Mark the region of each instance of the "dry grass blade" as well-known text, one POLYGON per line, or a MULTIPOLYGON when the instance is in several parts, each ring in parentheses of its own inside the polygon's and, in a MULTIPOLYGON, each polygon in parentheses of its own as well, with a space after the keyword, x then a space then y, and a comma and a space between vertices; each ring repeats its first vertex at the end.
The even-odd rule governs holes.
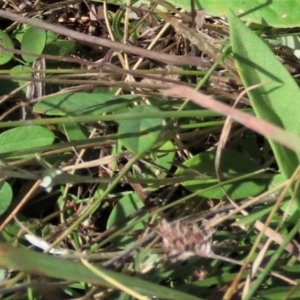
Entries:
POLYGON ((298 136, 292 133, 286 131, 281 128, 263 120, 252 116, 249 114, 240 111, 222 103, 217 101, 206 95, 202 93, 187 87, 182 87, 176 86, 162 93, 166 96, 174 96, 179 97, 186 98, 191 100, 198 105, 210 109, 223 115, 228 116, 254 131, 272 139, 277 142, 294 151, 300 154, 300 140, 298 136))
POLYGON ((92 44, 103 46, 114 49, 119 50, 126 52, 131 53, 144 57, 163 62, 167 64, 174 65, 189 65, 198 66, 202 64, 202 60, 196 57, 174 56, 155 51, 151 51, 118 42, 111 41, 106 39, 95 37, 84 34, 68 29, 64 27, 58 26, 51 24, 37 21, 6 11, 0 10, 0 17, 8 19, 21 23, 51 31, 74 39, 75 40, 86 42, 92 44))
MULTIPOLYGON (((69 1, 60 3, 50 13, 51 6, 41 3, 29 4, 25 10, 10 2, 0 5, 0 34, 5 33, 13 45, 2 43, 0 55, 11 57, 10 61, 1 65, 0 80, 12 82, 12 86, 1 85, 0 89, 1 121, 0 146, 1 170, 4 183, 12 192, 5 212, 1 216, 3 220, 0 231, 6 242, 14 245, 3 248, 0 264, 0 282, 3 290, 16 293, 18 285, 22 293, 7 296, 28 298, 45 296, 37 287, 36 274, 42 274, 45 284, 53 278, 73 280, 66 288, 57 287, 62 295, 78 299, 135 298, 139 299, 164 298, 180 300, 249 298, 250 293, 257 298, 268 298, 279 293, 287 295, 297 283, 295 279, 299 265, 297 234, 300 224, 294 220, 295 207, 289 207, 291 185, 296 186, 297 174, 281 180, 282 169, 270 145, 273 139, 300 153, 300 139, 281 129, 253 116, 254 105, 245 94, 261 85, 270 89, 274 78, 261 80, 262 84, 244 89, 237 70, 231 23, 206 11, 198 11, 199 23, 195 17, 194 6, 191 13, 172 3, 156 0, 138 7, 130 1, 111 0, 89 3, 84 0, 71 7, 69 1), (31 106, 36 120, 20 121, 20 114, 14 111, 24 103, 31 106), (1 268, 25 272, 20 276, 6 271, 4 282, 1 268), (38 45, 38 34, 42 45, 39 50, 32 47, 38 45), (185 97, 195 103, 181 104, 185 97), (27 32, 33 34, 25 46, 27 32), (52 190, 44 183, 50 178, 52 190), (29 86, 27 96, 24 84, 27 80, 29 86), (43 129, 42 134, 35 133, 34 129, 43 129), (33 282, 32 289, 26 285, 27 281, 33 282), (164 97, 181 97, 170 101, 164 97), (46 94, 39 93, 44 85, 46 94), (39 247, 46 253, 36 253, 39 247), (19 134, 9 134, 12 129, 19 134)), ((245 66, 244 70, 250 74, 253 67, 245 66)), ((261 38, 268 43, 268 31, 261 38)), ((0 196, 5 198, 0 182, 0 196)))

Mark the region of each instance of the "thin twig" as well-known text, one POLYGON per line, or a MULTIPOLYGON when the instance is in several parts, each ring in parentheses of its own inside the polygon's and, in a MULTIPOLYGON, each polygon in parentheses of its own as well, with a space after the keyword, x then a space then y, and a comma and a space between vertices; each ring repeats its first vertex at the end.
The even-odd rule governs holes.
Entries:
POLYGON ((40 28, 54 32, 61 35, 66 36, 75 40, 96 45, 102 46, 129 53, 144 57, 165 63, 171 65, 175 65, 180 66, 184 65, 191 66, 202 66, 206 67, 208 65, 201 58, 190 56, 179 56, 171 55, 155 51, 151 51, 141 48, 97 37, 92 36, 68 29, 64 27, 42 22, 9 12, 8 11, 0 10, 0 17, 2 17, 22 24, 26 24, 35 27, 40 28))

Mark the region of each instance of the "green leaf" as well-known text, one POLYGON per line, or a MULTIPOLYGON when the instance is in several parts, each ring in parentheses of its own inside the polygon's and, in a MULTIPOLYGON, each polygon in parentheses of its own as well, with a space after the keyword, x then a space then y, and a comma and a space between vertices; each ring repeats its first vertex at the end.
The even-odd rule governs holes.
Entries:
MULTIPOLYGON (((218 180, 215 173, 215 152, 203 152, 187 160, 182 164, 188 169, 180 168, 177 170, 176 175, 191 175, 190 169, 199 172, 199 176, 203 175, 203 179, 188 180, 180 183, 191 192, 196 192, 214 185, 218 183, 218 180)), ((229 150, 223 150, 221 159, 220 172, 226 175, 237 177, 258 170, 258 168, 254 162, 247 157, 235 151, 229 150)), ((223 188, 232 199, 239 199, 257 195, 265 189, 267 185, 267 181, 262 179, 247 178, 236 182, 223 185, 223 188)), ((225 196, 221 187, 217 187, 213 189, 202 193, 201 196, 216 199, 221 199, 225 196)))
MULTIPOLYGON (((10 71, 10 75, 13 77, 14 76, 21 77, 30 78, 32 73, 31 74, 32 68, 27 66, 21 65, 16 65, 18 66, 14 66, 10 71)), ((29 81, 23 80, 17 79, 19 80, 14 79, 12 80, 15 84, 16 82, 18 86, 21 86, 28 82, 29 81)), ((22 90, 25 94, 26 92, 27 87, 25 87, 22 90)))
POLYGON ((9 183, 5 182, 0 182, 0 215, 1 215, 6 212, 6 211, 11 203, 13 196, 13 192, 11 187, 9 183))
POLYGON ((47 45, 57 40, 57 36, 58 37, 56 33, 50 31, 46 31, 46 45, 47 45))
MULTIPOLYGON (((266 83, 266 84, 248 92, 249 97, 254 111, 257 116, 285 129, 286 131, 294 133, 300 136, 300 93, 299 88, 293 78, 268 47, 257 35, 248 28, 232 13, 229 14, 230 36, 232 48, 236 65, 244 85, 247 88, 260 83, 266 83)), ((275 142, 269 138, 269 141, 280 169, 285 179, 289 179, 294 172, 300 161, 300 156, 275 142)))
MULTIPOLYGON (((35 274, 41 274, 48 277, 87 283, 94 284, 100 286, 104 285, 113 288, 115 287, 90 270, 79 261, 71 261, 64 259, 50 256, 50 255, 39 253, 25 249, 15 248, 1 244, 0 247, 0 267, 35 274)), ((179 291, 146 281, 136 277, 133 277, 108 270, 97 266, 98 269, 105 274, 121 284, 145 296, 161 298, 166 298, 176 300, 200 300, 202 299, 179 291)))
MULTIPOLYGON (((152 118, 142 118, 144 119, 139 119, 123 120, 119 122, 119 128, 118 132, 120 136, 122 142, 125 147, 136 155, 150 148, 154 143, 157 139, 160 134, 162 123, 162 119, 158 118, 150 119, 152 118)), ((155 113, 160 111, 156 108, 151 106, 141 105, 143 106, 136 106, 129 112, 136 113, 155 113)))
POLYGON ((139 166, 141 170, 141 172, 137 172, 135 168, 133 170, 134 175, 136 178, 153 179, 161 179, 166 177, 167 173, 170 169, 175 156, 175 149, 174 144, 170 141, 168 141, 165 143, 157 149, 155 149, 155 156, 151 159, 149 159, 149 162, 154 165, 145 165, 141 163, 139 166))
POLYGON ((59 40, 58 41, 54 41, 46 45, 44 50, 43 52, 44 54, 62 56, 67 56, 75 52, 75 48, 76 44, 75 41, 71 41, 59 40))
POLYGON ((175 147, 173 143, 174 142, 168 141, 165 143, 156 150, 154 160, 153 158, 153 163, 157 166, 161 168, 163 170, 165 170, 165 172, 161 172, 160 174, 155 174, 155 178, 163 178, 167 175, 166 171, 169 171, 172 166, 173 161, 175 156, 175 147))
MULTIPOLYGON (((121 221, 127 216, 128 216, 144 206, 144 204, 138 196, 137 194, 130 194, 122 197, 117 203, 114 207, 108 219, 107 224, 107 229, 111 227, 117 223, 121 221)), ((125 248, 125 246, 134 241, 136 238, 129 236, 121 236, 112 240, 113 244, 120 248, 125 248)), ((145 227, 143 223, 139 223, 134 226, 133 231, 139 230, 143 230, 145 227)), ((127 223, 130 224, 131 220, 127 223)))
MULTIPOLYGON (((21 51, 29 52, 37 54, 41 54, 42 53, 46 43, 46 32, 45 30, 34 27, 29 27, 26 31, 22 39, 21 47, 21 51)), ((26 62, 32 62, 36 60, 36 56, 29 56, 24 54, 22 57, 26 62)))
POLYGON ((29 27, 27 24, 18 24, 14 30, 13 33, 13 38, 15 39, 21 44, 23 37, 26 31, 29 27))
POLYGON ((64 124, 58 124, 58 129, 64 134, 65 134, 70 141, 82 140, 87 138, 89 133, 87 127, 81 125, 77 123, 68 123, 64 124))
MULTIPOLYGON (((300 25, 300 11, 294 8, 299 5, 299 0, 293 0, 283 1, 279 0, 269 1, 253 0, 249 1, 241 0, 213 0, 215 1, 207 0, 202 0, 200 1, 195 1, 196 5, 195 9, 204 9, 207 14, 214 16, 229 16, 230 10, 234 12, 235 15, 241 15, 243 21, 249 22, 275 27, 295 27, 300 25)), ((187 7, 189 1, 185 0, 171 0, 171 4, 173 1, 179 3, 183 1, 187 7)))
POLYGON ((55 139, 53 132, 41 126, 26 126, 22 127, 19 127, 8 130, 4 132, 0 135, 0 153, 4 153, 23 150, 30 149, 37 147, 52 145, 55 139))
POLYGON ((95 94, 80 92, 74 93, 67 93, 53 96, 46 99, 34 105, 34 112, 39 113, 45 114, 53 116, 64 116, 69 115, 74 116, 79 115, 90 114, 97 115, 117 110, 121 108, 125 108, 131 101, 135 101, 139 99, 139 97, 134 95, 114 96, 116 95, 105 93, 95 93, 95 94))
MULTIPOLYGON (((228 15, 230 9, 237 15, 242 15, 242 20, 244 21, 275 27, 296 27, 300 26, 300 11, 296 8, 299 4, 299 0, 289 0, 285 1, 281 0, 275 0, 271 1, 265 0, 214 0, 202 0, 198 1, 194 1, 195 9, 196 10, 204 9, 208 15, 223 17, 228 15)), ((169 3, 174 6, 182 8, 191 12, 191 4, 190 0, 170 0, 165 2, 169 3)), ((135 2, 134 6, 140 6, 143 4, 151 5, 149 4, 154 2, 147 0, 142 0, 135 2)), ((124 0, 109 0, 106 2, 122 6, 124 5, 124 0)), ((159 9, 166 11, 163 5, 158 5, 159 9)), ((103 0, 92 0, 95 2, 103 2, 103 0)))
MULTIPOLYGON (((0 31, 0 46, 10 49, 14 49, 14 47, 13 43, 11 39, 6 33, 1 30, 0 31)), ((14 54, 10 52, 2 51, 0 51, 0 65, 6 64, 8 62, 13 58, 14 54)))
MULTIPOLYGON (((272 288, 262 289, 261 289, 256 293, 257 297, 257 299, 271 300, 276 299, 287 299, 287 294, 289 300, 296 300, 300 299, 300 291, 297 289, 293 290, 292 294, 291 292, 291 288, 282 286, 276 287, 276 286, 272 288)), ((294 273, 298 273, 299 271, 298 272, 299 265, 294 265, 295 269, 294 273)))
MULTIPOLYGON (((5 80, 5 84, 0 84, 0 96, 5 95, 10 93, 14 90, 18 88, 26 83, 28 83, 28 78, 30 78, 31 74, 32 68, 27 66, 21 65, 17 65, 10 69, 9 75, 13 77, 13 76, 22 77, 26 77, 27 81, 13 79, 9 80, 5 80)), ((23 89, 17 92, 17 95, 19 96, 25 97, 27 87, 24 87, 23 89)))

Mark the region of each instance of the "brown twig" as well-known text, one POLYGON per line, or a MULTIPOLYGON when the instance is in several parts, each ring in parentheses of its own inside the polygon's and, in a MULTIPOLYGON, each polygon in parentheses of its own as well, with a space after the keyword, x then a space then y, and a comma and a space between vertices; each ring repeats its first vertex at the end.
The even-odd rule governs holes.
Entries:
POLYGON ((191 66, 200 66, 207 67, 208 63, 204 62, 201 58, 190 56, 179 56, 171 55, 155 51, 152 51, 137 47, 97 37, 92 36, 71 30, 64 27, 51 24, 34 20, 26 17, 6 11, 0 9, 0 17, 8 19, 16 22, 51 31, 61 35, 66 36, 75 40, 85 42, 92 44, 106 47, 125 52, 130 53, 153 60, 158 61, 171 65, 175 65, 180 66, 184 65, 191 66))

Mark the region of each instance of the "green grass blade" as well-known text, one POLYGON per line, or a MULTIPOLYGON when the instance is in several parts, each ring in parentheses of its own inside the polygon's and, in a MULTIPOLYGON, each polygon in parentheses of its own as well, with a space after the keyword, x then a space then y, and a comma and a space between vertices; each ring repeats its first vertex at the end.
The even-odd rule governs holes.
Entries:
MULTIPOLYGON (((0 264, 2 268, 18 270, 42 276, 69 280, 90 283, 97 285, 104 285, 110 287, 114 287, 98 276, 88 269, 81 263, 77 261, 71 261, 56 257, 53 257, 47 254, 39 253, 25 249, 14 248, 9 246, 1 245, 0 248, 0 264)), ((135 278, 98 267, 103 272, 115 280, 137 292, 150 297, 155 296, 159 298, 179 300, 185 299, 188 300, 197 300, 201 299, 188 294, 155 284, 135 277, 135 278)))
MULTIPOLYGON (((267 83, 259 88, 251 90, 248 94, 255 113, 260 118, 268 121, 274 124, 300 136, 300 92, 298 87, 294 80, 282 64, 278 60, 265 43, 253 32, 248 28, 232 13, 229 14, 230 36, 234 57, 237 67, 245 88, 262 83, 267 83)), ((269 138, 269 141, 280 169, 286 179, 290 178, 298 165, 300 156, 275 142, 269 138)))

